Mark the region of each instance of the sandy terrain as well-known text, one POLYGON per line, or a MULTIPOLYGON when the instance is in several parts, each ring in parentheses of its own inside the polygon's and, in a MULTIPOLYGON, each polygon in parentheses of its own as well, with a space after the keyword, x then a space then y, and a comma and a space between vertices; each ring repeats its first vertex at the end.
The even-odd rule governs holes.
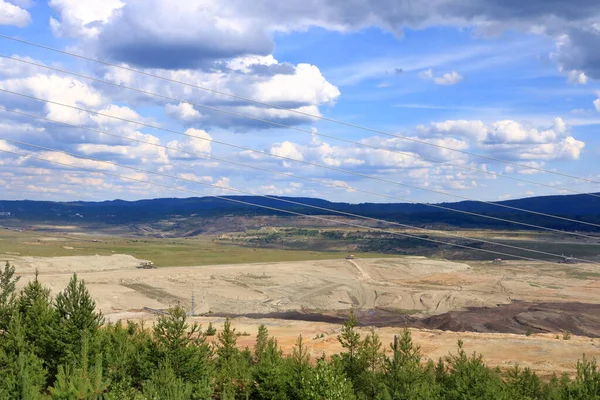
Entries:
POLYGON ((381 259, 336 260, 187 267, 175 267, 146 270, 134 268, 141 261, 127 255, 39 258, 13 256, 11 261, 23 277, 21 285, 38 269, 43 282, 56 291, 63 289, 74 271, 84 279, 102 311, 107 314, 146 307, 153 308, 165 308, 177 302, 190 309, 191 297, 195 294, 196 314, 209 312, 238 314, 279 312, 289 310, 342 310, 351 308, 366 309, 375 308, 408 313, 415 312, 431 315, 472 307, 493 306, 510 303, 515 300, 545 302, 580 302, 600 304, 600 277, 592 265, 547 264, 528 262, 509 262, 498 265, 489 263, 473 262, 469 264, 416 257, 381 259))
MULTIPOLYGON (((353 307, 365 315, 381 313, 425 321, 429 318, 445 329, 470 330, 481 320, 472 320, 477 312, 489 318, 496 310, 477 310, 459 321, 449 317, 468 307, 492 307, 506 305, 508 311, 497 312, 507 320, 516 320, 511 312, 520 313, 518 318, 533 320, 532 312, 549 313, 547 306, 535 309, 524 305, 515 306, 512 301, 565 303, 563 313, 568 314, 573 302, 600 304, 600 277, 597 266, 518 262, 498 264, 478 262, 461 263, 415 257, 388 259, 364 259, 163 268, 146 270, 134 268, 142 261, 127 255, 106 256, 41 258, 12 256, 10 260, 22 277, 19 285, 23 286, 39 270, 41 280, 55 293, 65 287, 74 271, 84 279, 98 306, 110 321, 121 319, 155 319, 156 315, 143 312, 143 308, 164 309, 178 301, 190 310, 191 296, 195 295, 196 313, 257 314, 283 313, 289 310, 338 313, 353 307)), ((543 374, 574 370, 577 358, 584 354, 600 357, 600 339, 574 336, 569 340, 556 339, 556 334, 535 334, 531 336, 493 333, 449 332, 437 330, 415 329, 414 336, 416 343, 421 345, 426 357, 436 359, 455 350, 457 339, 464 339, 467 350, 481 352, 490 365, 508 367, 517 364, 530 367, 543 374)), ((269 319, 235 318, 235 327, 252 335, 240 337, 240 345, 251 345, 258 325, 264 322, 286 351, 290 349, 299 333, 309 340, 313 355, 340 351, 336 337, 341 325, 321 322, 269 319), (324 338, 314 338, 321 333, 325 334, 324 338)), ((383 327, 377 330, 387 345, 401 328, 383 327)), ((210 321, 219 323, 223 319, 214 315, 209 317, 193 317, 205 325, 210 321)))

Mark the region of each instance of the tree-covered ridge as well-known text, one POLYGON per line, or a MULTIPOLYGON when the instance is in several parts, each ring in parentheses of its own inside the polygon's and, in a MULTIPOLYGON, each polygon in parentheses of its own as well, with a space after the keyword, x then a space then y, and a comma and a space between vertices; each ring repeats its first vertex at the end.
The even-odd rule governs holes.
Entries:
POLYGON ((344 351, 329 358, 323 356, 311 363, 303 337, 299 336, 291 354, 285 356, 265 326, 259 327, 254 348, 240 349, 237 343, 238 334, 228 319, 219 333, 210 324, 205 331, 197 324, 190 325, 182 308, 175 307, 159 318, 151 329, 135 323, 105 324, 83 282, 74 275, 68 286, 53 299, 37 276, 17 294, 15 271, 8 263, 0 274, 0 399, 100 399, 115 400, 128 399, 167 400, 200 399, 293 399, 305 400, 390 399, 494 399, 519 400, 600 399, 600 374, 595 361, 584 358, 577 363, 577 373, 574 379, 564 376, 544 382, 530 370, 515 368, 507 372, 487 367, 480 355, 469 355, 459 341, 457 351, 436 362, 424 360, 418 346, 413 343, 409 329, 401 331, 389 345, 385 347, 374 330, 363 337, 356 329, 357 320, 352 314, 337 337, 344 351))
POLYGON ((410 224, 441 224, 462 227, 495 229, 502 228, 515 228, 514 224, 478 216, 473 214, 483 214, 556 229, 599 231, 595 227, 516 210, 519 209, 568 217, 572 219, 600 224, 600 197, 584 195, 569 195, 544 196, 492 202, 506 207, 499 207, 490 203, 467 201, 439 203, 434 207, 421 203, 365 203, 357 204, 329 201, 316 198, 271 196, 236 196, 146 199, 134 201, 119 200, 96 202, 77 202, 23 201, 0 201, 1 209, 11 213, 11 218, 30 223, 45 221, 69 221, 73 223, 90 223, 99 222, 117 225, 132 223, 150 223, 172 218, 202 218, 224 216, 291 216, 286 211, 311 215, 341 215, 337 211, 410 224), (467 213, 456 213, 451 210, 459 210, 467 213))

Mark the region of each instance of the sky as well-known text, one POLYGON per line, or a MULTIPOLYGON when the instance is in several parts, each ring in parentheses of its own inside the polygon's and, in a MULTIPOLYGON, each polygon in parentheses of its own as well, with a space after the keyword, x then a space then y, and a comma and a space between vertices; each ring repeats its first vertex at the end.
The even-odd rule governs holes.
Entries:
POLYGON ((89 58, 85 59, 0 37, 0 151, 0 198, 69 201, 249 194, 315 197, 347 202, 449 202, 468 198, 489 201, 542 195, 600 191, 600 163, 600 5, 597 0, 432 0, 427 2, 412 0, 179 0, 0 0, 0 34, 89 58), (583 178, 579 180, 541 170, 583 178))

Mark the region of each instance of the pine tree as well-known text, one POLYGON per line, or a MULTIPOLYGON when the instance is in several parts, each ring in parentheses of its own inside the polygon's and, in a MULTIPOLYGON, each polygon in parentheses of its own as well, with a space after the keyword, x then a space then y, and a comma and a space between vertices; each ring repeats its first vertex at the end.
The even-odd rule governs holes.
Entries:
POLYGON ((155 367, 166 362, 175 375, 175 376, 192 385, 192 392, 194 396, 210 396, 209 382, 212 380, 213 372, 212 364, 210 360, 213 354, 198 324, 193 324, 190 328, 184 309, 179 305, 170 309, 168 314, 160 317, 154 327, 153 357, 155 367))
POLYGON ((66 288, 56 296, 55 303, 56 314, 58 329, 57 339, 61 345, 62 357, 65 362, 68 363, 76 359, 76 355, 81 353, 83 333, 86 333, 90 344, 96 346, 95 336, 99 328, 104 322, 102 314, 96 311, 95 303, 88 291, 83 280, 78 280, 77 275, 75 273, 66 288))
POLYGON ((217 352, 218 356, 218 362, 221 363, 231 360, 235 355, 239 351, 237 347, 237 337, 235 328, 231 328, 231 322, 229 318, 226 318, 222 331, 218 333, 217 337, 218 345, 217 352))
POLYGON ((455 399, 476 398, 510 399, 511 397, 506 388, 498 372, 490 369, 484 364, 482 356, 474 354, 472 357, 467 356, 463 346, 463 342, 459 340, 458 345, 458 351, 456 355, 451 355, 446 357, 448 368, 448 373, 443 382, 444 390, 444 398, 451 400, 455 399))
POLYGON ((258 327, 258 332, 254 348, 254 359, 255 363, 258 363, 264 353, 268 343, 269 337, 268 330, 263 323, 258 327))
POLYGON ((252 375, 251 366, 253 362, 251 352, 247 349, 241 352, 237 346, 237 336, 235 328, 231 328, 231 322, 228 317, 224 323, 223 329, 217 336, 217 340, 218 346, 216 351, 218 356, 217 361, 217 389, 222 398, 248 398, 252 390, 252 375))
POLYGON ((0 342, 0 398, 13 399, 27 399, 32 400, 41 398, 42 389, 45 387, 46 375, 42 360, 35 355, 25 338, 25 331, 23 327, 20 315, 15 311, 10 321, 6 332, 2 334, 0 342))
POLYGON ((600 399, 600 371, 597 366, 596 359, 588 360, 584 354, 582 359, 577 362, 577 373, 574 380, 566 391, 568 399, 600 399))
POLYGON ((384 366, 386 375, 385 379, 386 391, 392 399, 432 399, 439 398, 439 387, 435 381, 435 376, 433 372, 427 373, 422 370, 421 363, 422 358, 419 346, 415 346, 412 341, 412 335, 408 329, 404 329, 400 336, 395 336, 393 343, 390 344, 391 353, 391 357, 386 357, 384 366))
POLYGON ((356 391, 364 393, 369 398, 374 399, 378 393, 382 391, 380 377, 383 367, 384 358, 385 356, 382 343, 374 329, 365 337, 362 343, 359 356, 365 368, 358 381, 354 386, 356 391))
POLYGON ((131 325, 124 329, 120 320, 115 324, 109 324, 99 331, 99 341, 103 356, 103 363, 106 367, 104 373, 107 379, 111 380, 111 393, 116 386, 125 390, 134 384, 134 379, 139 375, 135 373, 135 359, 137 358, 135 340, 132 336, 137 334, 136 329, 130 330, 131 325))
POLYGON ((522 370, 517 366, 516 366, 508 372, 506 382, 512 397, 527 400, 539 399, 543 397, 544 388, 541 380, 528 367, 522 370))
POLYGON ((16 285, 20 278, 21 277, 15 277, 15 267, 6 262, 4 270, 0 270, 0 332, 7 329, 15 306, 16 294, 16 285))
POLYGON ((342 370, 337 368, 334 363, 327 362, 324 358, 317 362, 315 373, 307 391, 305 398, 317 400, 323 399, 332 400, 352 400, 356 398, 351 381, 347 378, 342 370))
POLYGON ((94 365, 90 366, 89 361, 88 334, 84 332, 82 340, 81 358, 77 366, 71 365, 63 365, 59 366, 55 384, 50 390, 53 399, 60 400, 82 399, 89 400, 98 400, 103 398, 103 394, 108 391, 109 381, 104 378, 102 364, 102 354, 96 353, 94 365))
POLYGON ((43 287, 38 278, 38 272, 36 271, 34 279, 28 283, 21 292, 17 302, 17 309, 22 319, 27 342, 31 344, 34 352, 38 356, 44 361, 49 371, 51 379, 57 372, 57 363, 60 357, 57 351, 57 320, 50 296, 50 289, 43 287))
POLYGON ((156 370, 148 381, 143 384, 143 394, 147 400, 188 400, 192 398, 193 387, 175 374, 173 370, 168 363, 162 363, 156 370))
POLYGON ((275 338, 269 337, 257 363, 253 370, 253 377, 255 385, 251 398, 261 400, 282 400, 287 399, 286 392, 286 387, 288 378, 285 368, 285 362, 283 358, 281 349, 279 347, 275 338))
POLYGON ((358 355, 360 354, 362 345, 360 333, 356 329, 358 321, 357 317, 354 311, 352 311, 342 328, 341 332, 337 337, 339 342, 346 351, 341 354, 341 362, 345 373, 349 377, 353 384, 357 383, 359 377, 363 372, 365 368, 364 364, 358 355))
POLYGON ((287 386, 288 384, 287 397, 294 399, 302 399, 307 398, 307 393, 310 389, 310 385, 313 378, 314 371, 311 367, 309 361, 308 349, 304 343, 302 335, 299 335, 297 339, 291 355, 286 359, 289 371, 287 386))

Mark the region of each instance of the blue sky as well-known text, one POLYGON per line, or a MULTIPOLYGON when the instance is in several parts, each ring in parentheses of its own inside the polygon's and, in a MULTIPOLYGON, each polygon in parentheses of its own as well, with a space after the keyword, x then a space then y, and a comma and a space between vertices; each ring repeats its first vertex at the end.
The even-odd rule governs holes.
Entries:
POLYGON ((462 197, 493 200, 569 192, 510 179, 514 177, 581 192, 600 190, 597 185, 434 147, 414 140, 600 181, 597 159, 600 154, 600 60, 595 49, 600 48, 600 5, 593 1, 535 1, 524 4, 494 0, 435 0, 424 5, 410 0, 356 0, 350 8, 344 1, 258 0, 251 5, 244 1, 197 0, 174 3, 163 0, 0 0, 0 33, 193 84, 392 134, 396 137, 350 127, 267 106, 251 104, 0 38, 1 54, 164 95, 175 100, 154 97, 7 59, 0 59, 0 88, 99 112, 105 117, 0 92, 2 107, 81 127, 75 128, 0 111, 0 148, 21 154, 0 153, 2 199, 98 200, 119 198, 188 197, 188 193, 76 169, 80 166, 145 181, 178 186, 206 194, 240 194, 227 188, 260 194, 320 197, 338 201, 361 202, 401 201, 424 202, 453 201, 462 197), (173 176, 166 177, 67 156, 63 151, 173 176), (199 104, 292 127, 275 126, 208 110, 199 104), (187 134, 182 135, 111 119, 111 115, 187 134), (1 139, 37 144, 56 151, 32 148, 1 139), (82 128, 109 132, 122 138, 103 135, 82 128), (368 147, 337 141, 332 137, 362 143, 368 147), (206 158, 215 157, 239 163, 235 165, 206 158), (239 148, 216 144, 211 140, 232 144, 239 148), (35 157, 63 163, 53 165, 35 157), (312 180, 297 180, 289 173, 312 180), (288 159, 273 158, 265 151, 288 159))

